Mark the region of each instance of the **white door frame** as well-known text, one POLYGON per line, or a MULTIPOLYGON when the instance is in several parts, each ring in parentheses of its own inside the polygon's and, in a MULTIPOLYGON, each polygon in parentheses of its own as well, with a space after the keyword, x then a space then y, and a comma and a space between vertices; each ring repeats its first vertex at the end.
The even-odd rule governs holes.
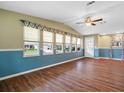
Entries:
POLYGON ((89 57, 94 57, 95 47, 95 36, 91 35, 92 36, 85 36, 84 39, 84 56, 89 57), (91 55, 85 54, 87 53, 86 50, 87 49, 86 46, 85 41, 86 43, 85 39, 86 41, 86 38, 91 38, 89 37, 93 38, 93 43, 94 43, 92 48, 94 48, 90 50, 92 51, 91 55))

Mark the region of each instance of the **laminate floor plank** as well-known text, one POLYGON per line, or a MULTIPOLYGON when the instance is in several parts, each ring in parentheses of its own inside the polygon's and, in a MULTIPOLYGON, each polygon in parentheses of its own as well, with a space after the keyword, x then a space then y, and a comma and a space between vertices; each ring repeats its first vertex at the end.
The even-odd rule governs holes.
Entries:
POLYGON ((124 61, 120 61, 108 59, 99 59, 87 58, 83 58, 78 60, 77 60, 59 65, 30 73, 16 77, 0 81, 0 91, 8 92, 17 91, 17 92, 22 91, 33 91, 40 92, 38 91, 47 92, 68 92, 93 91, 91 92, 100 91, 104 92, 108 91, 112 92, 115 91, 119 92, 120 91, 124 91, 124 61))

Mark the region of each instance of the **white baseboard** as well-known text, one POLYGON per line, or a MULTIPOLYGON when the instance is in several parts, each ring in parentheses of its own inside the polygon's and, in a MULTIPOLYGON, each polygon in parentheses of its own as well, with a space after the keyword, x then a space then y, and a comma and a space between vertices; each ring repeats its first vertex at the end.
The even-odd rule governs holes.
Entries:
POLYGON ((84 57, 79 57, 77 58, 76 58, 65 61, 54 64, 53 64, 46 66, 34 69, 23 72, 18 73, 16 74, 10 75, 3 77, 0 78, 0 81, 3 80, 7 79, 18 76, 22 75, 36 71, 40 70, 51 67, 55 66, 69 62, 71 62, 75 60, 83 58, 84 57))
POLYGON ((96 58, 96 57, 84 56, 86 58, 96 58))
POLYGON ((103 59, 107 59, 118 60, 123 60, 121 59, 115 58, 103 57, 98 57, 98 59, 103 58, 103 59))
POLYGON ((113 58, 113 60, 120 60, 120 61, 124 59, 121 59, 113 58))
MULTIPOLYGON (((118 60, 123 60, 121 59, 115 58, 103 57, 90 57, 88 58, 100 59, 100 58, 107 59, 118 60)), ((85 55, 84 57, 86 57, 85 55)))

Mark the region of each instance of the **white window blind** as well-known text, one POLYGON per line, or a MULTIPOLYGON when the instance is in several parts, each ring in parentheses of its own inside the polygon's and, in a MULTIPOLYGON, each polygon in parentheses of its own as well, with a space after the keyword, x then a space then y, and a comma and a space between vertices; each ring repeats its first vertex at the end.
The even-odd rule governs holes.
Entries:
POLYGON ((81 44, 81 39, 79 38, 77 38, 77 44, 81 44))
POLYGON ((24 40, 27 41, 40 41, 40 33, 39 29, 37 29, 30 27, 25 26, 24 29, 24 40))
POLYGON ((52 32, 44 31, 43 32, 43 41, 46 42, 53 42, 53 33, 52 32))
POLYGON ((71 43, 71 37, 68 35, 66 35, 65 38, 65 43, 71 43))
POLYGON ((72 44, 76 44, 76 37, 72 37, 72 44))
POLYGON ((63 35, 61 34, 56 34, 56 43, 63 43, 63 35))

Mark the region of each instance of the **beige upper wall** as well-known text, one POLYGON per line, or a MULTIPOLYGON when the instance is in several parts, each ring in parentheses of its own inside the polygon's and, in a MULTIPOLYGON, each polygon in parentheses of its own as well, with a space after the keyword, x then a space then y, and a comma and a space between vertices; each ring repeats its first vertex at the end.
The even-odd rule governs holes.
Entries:
POLYGON ((23 26, 21 22, 20 21, 21 19, 28 20, 32 22, 37 23, 42 25, 46 25, 46 26, 61 30, 66 31, 64 32, 68 32, 79 35, 79 33, 75 31, 75 30, 68 26, 58 22, 45 19, 40 18, 27 15, 18 13, 5 10, 1 9, 0 10, 0 49, 18 49, 23 48, 23 26))
POLYGON ((112 37, 108 35, 104 35, 106 36, 98 36, 98 48, 111 48, 111 45, 112 37))
MULTIPOLYGON (((98 36, 98 47, 101 48, 111 48, 112 40, 122 40, 124 36, 124 33, 119 33, 121 34, 114 34, 101 36, 98 36)), ((115 48, 119 48, 117 47, 112 47, 115 48)))

